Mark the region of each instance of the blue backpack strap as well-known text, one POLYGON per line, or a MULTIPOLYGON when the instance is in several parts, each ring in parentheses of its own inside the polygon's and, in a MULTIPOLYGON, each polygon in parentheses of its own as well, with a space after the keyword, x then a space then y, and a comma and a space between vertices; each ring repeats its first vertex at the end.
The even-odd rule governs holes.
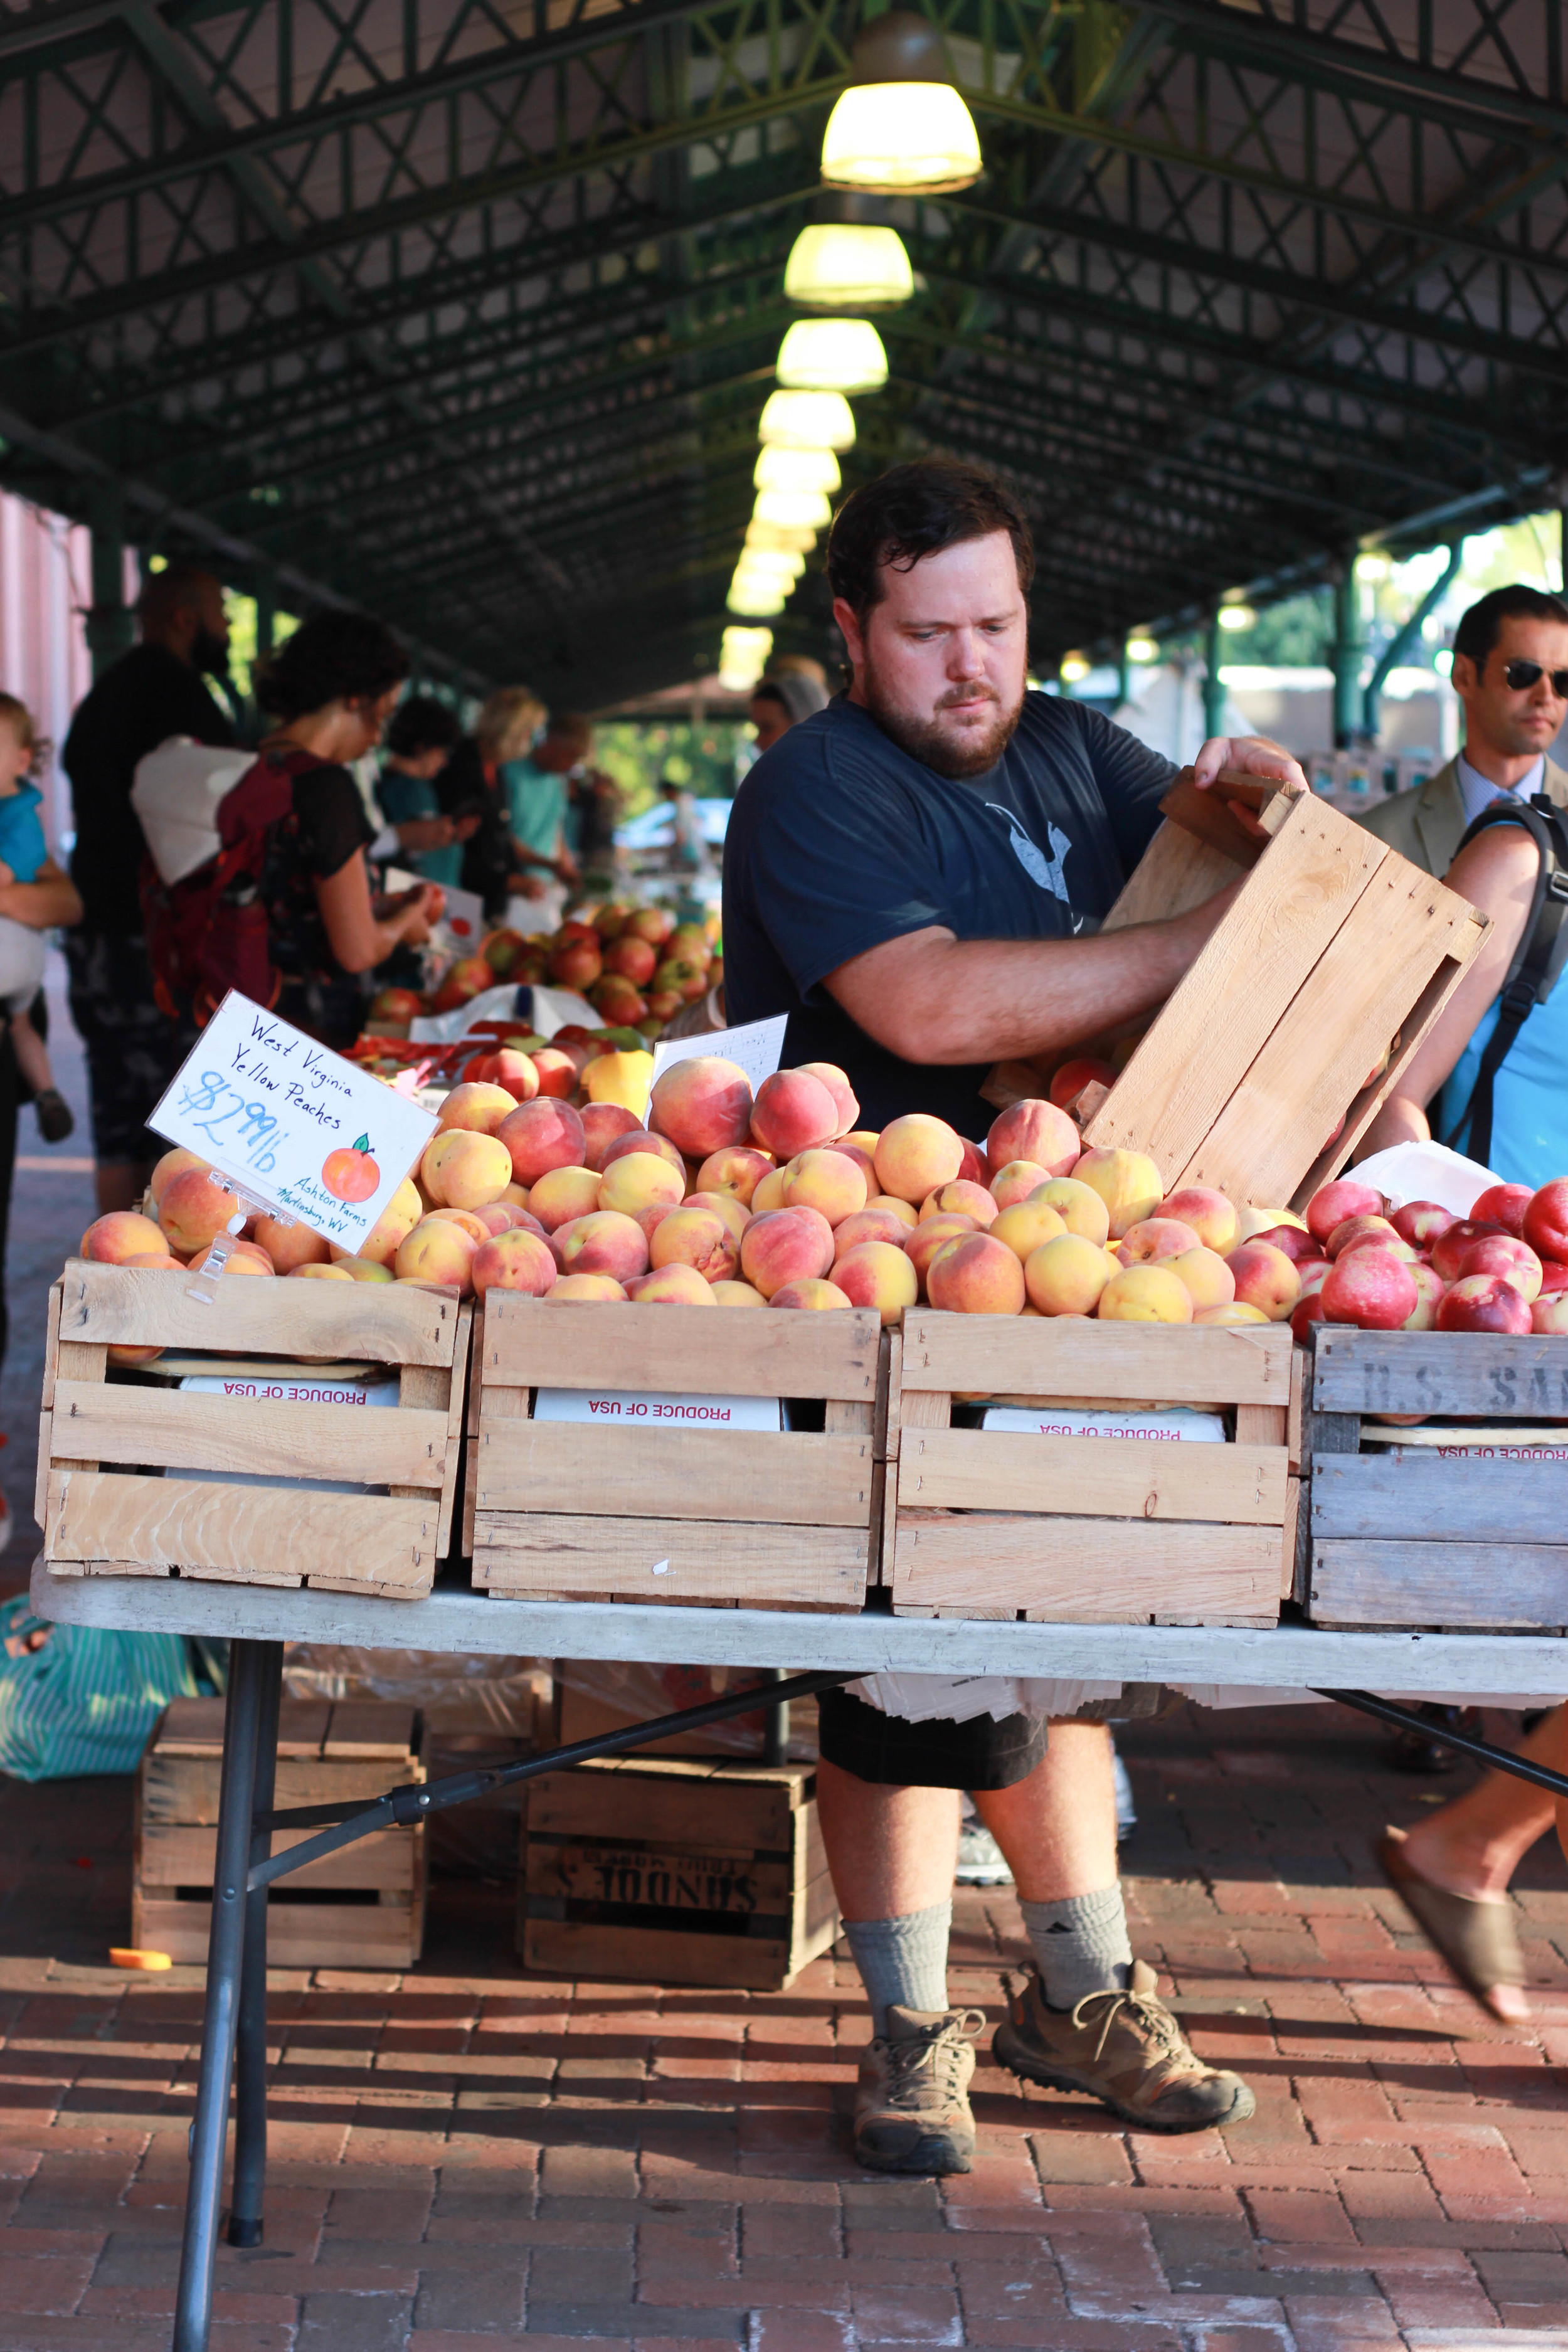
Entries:
POLYGON ((1452 1149, 1463 1134, 1468 1156, 1489 1165, 1496 1078, 1531 1010, 1550 1000, 1568 956, 1568 834, 1561 809, 1544 793, 1524 801, 1507 797, 1487 807, 1468 826, 1458 846, 1461 850, 1483 830, 1502 824, 1521 824, 1534 838, 1541 856, 1530 914, 1499 995, 1497 1023, 1483 1052, 1470 1097, 1442 1141, 1452 1149))

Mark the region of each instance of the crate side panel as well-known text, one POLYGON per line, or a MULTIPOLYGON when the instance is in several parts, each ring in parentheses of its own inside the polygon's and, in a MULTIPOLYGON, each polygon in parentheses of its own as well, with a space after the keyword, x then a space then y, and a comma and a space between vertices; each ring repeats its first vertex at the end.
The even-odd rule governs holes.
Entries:
POLYGON ((851 1609, 864 1602, 870 1537, 867 1528, 805 1528, 757 1523, 488 1513, 479 1509, 475 1519, 475 1570, 493 1596, 552 1593, 582 1598, 608 1592, 642 1601, 691 1601, 752 1605, 762 1601, 851 1609))
MULTIPOLYGON (((395 1969, 410 1967, 420 1958, 424 1923, 416 1899, 389 1905, 268 1904, 268 1962, 274 1968, 347 1968, 395 1969)), ((178 1964, 205 1964, 209 1953, 211 1902, 201 1899, 175 1900, 133 1893, 132 1932, 137 1946, 164 1951, 178 1964)))
MULTIPOLYGON (((1097 1398, 1108 1402, 1288 1404, 1291 1338, 1288 1326, 1215 1327, 1121 1325, 1035 1318, 948 1315, 919 1307, 906 1311, 902 1363, 902 1391, 960 1391, 989 1394, 1004 1391, 1048 1399, 1097 1398)), ((905 1407, 900 1423, 907 1436, 910 1419, 905 1407)))
POLYGON ((1542 1543, 1568 1540, 1568 1462, 1511 1462, 1506 1459, 1431 1458, 1399 1463, 1376 1454, 1315 1455, 1310 1484, 1313 1538, 1404 1538, 1473 1544, 1505 1533, 1509 1542, 1542 1543))
POLYGON ((1226 1613, 1277 1616, 1283 1526, 1256 1528, 1193 1522, 1142 1522, 1073 1517, 1038 1517, 973 1514, 900 1514, 895 1536, 893 1603, 961 1612, 967 1605, 1025 1611, 1033 1617, 1078 1622, 1146 1622, 1152 1617, 1224 1622, 1226 1613))
POLYGON ((813 1434, 510 1421, 490 1425, 481 1411, 477 1464, 479 1511, 751 1520, 813 1526, 863 1526, 868 1521, 873 1459, 869 1431, 861 1438, 813 1434))
MULTIPOLYGON (((376 1833, 349 1848, 301 1866, 281 1884, 299 1888, 409 1892, 415 1884, 415 1834, 402 1829, 376 1833)), ((141 1879, 144 1888, 211 1887, 216 1867, 216 1829, 176 1824, 160 1825, 143 1824, 141 1879)), ((281 1853, 316 1832, 274 1832, 272 1852, 281 1853)))
POLYGON ((153 1568, 245 1580, 250 1574, 308 1573, 318 1563, 330 1561, 341 1577, 416 1591, 428 1587, 434 1569, 437 1501, 356 1496, 57 1470, 50 1475, 47 1555, 68 1560, 133 1560, 153 1568))
POLYGON ((523 1926, 523 1958, 526 1968, 558 1978, 769 1991, 782 1990, 805 1960, 784 1943, 759 1937, 537 1918, 530 1914, 523 1926))
POLYGON ((451 1366, 460 1317, 458 1302, 405 1285, 353 1285, 225 1280, 210 1306, 190 1296, 189 1275, 71 1260, 62 1275, 61 1339, 139 1344, 321 1360, 361 1359, 380 1362, 451 1366))
POLYGON ((1547 1421, 1568 1418, 1568 1337, 1475 1333, 1362 1333, 1344 1326, 1318 1328, 1310 1406, 1318 1413, 1361 1414, 1400 1413, 1547 1421))
POLYGON ((1169 919, 1201 904, 1236 880, 1243 867, 1228 851, 1201 839, 1168 815, 1162 823, 1141 860, 1101 925, 1101 931, 1110 931, 1149 921, 1169 919))
POLYGON ((899 1506, 976 1511, 1067 1513, 1081 1516, 1279 1525, 1284 1513, 1287 1456, 1283 1446, 1173 1444, 1149 1440, 1116 1441, 961 1429, 908 1432, 899 1467, 899 1506))
MULTIPOLYGON (((440 1486, 445 1473, 447 1419, 445 1412, 371 1409, 353 1404, 256 1403, 240 1399, 137 1386, 59 1381, 53 1426, 59 1454, 117 1463, 326 1480, 350 1478, 367 1485, 440 1486)), ((450 1374, 433 1371, 423 1376, 447 1381, 450 1374)))
MULTIPOLYGON (((1479 1631, 1560 1630, 1568 1626, 1568 1546, 1483 1541, 1335 1540, 1313 1542, 1310 1612, 1315 1622, 1344 1626, 1419 1625, 1479 1631)), ((1508 1686, 1506 1655, 1499 1660, 1499 1685, 1508 1686)))
POLYGON ((484 1384, 623 1389, 641 1383, 628 1367, 653 1366, 662 1392, 833 1398, 872 1404, 876 1400, 880 1328, 879 1316, 866 1309, 827 1316, 716 1317, 706 1308, 629 1305, 619 1309, 608 1327, 595 1307, 583 1302, 552 1303, 508 1293, 489 1294, 479 1360, 484 1384))

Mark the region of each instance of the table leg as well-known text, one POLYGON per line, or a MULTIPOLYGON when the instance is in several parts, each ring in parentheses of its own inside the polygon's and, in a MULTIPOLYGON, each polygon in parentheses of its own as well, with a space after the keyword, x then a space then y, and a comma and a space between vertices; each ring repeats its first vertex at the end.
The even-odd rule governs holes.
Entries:
POLYGON ((203 2034, 195 2116, 190 2135, 191 2161, 172 2352, 207 2352, 230 2084, 233 2074, 247 1906, 246 1885, 251 1839, 258 1740, 267 1643, 236 1640, 231 1646, 203 2034))
MULTIPOLYGON (((230 2246, 248 2248, 261 2245, 267 2149, 266 2096, 268 1887, 263 1885, 247 1897, 242 1979, 238 2010, 235 2101, 235 2149, 231 2199, 226 2235, 230 2246)), ((279 1642, 258 1644, 262 1653, 253 1805, 256 1814, 267 1814, 274 1804, 283 1646, 279 1642)), ((273 1832, 263 1827, 252 1831, 248 1860, 253 1864, 270 1857, 273 1832)))

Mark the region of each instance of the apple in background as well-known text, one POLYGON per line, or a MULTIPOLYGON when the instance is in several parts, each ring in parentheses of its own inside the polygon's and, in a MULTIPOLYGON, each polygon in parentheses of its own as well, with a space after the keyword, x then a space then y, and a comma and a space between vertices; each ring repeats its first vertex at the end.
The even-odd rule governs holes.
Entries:
POLYGON ((1484 1275, 1496 1276, 1511 1282, 1529 1304, 1541 1294, 1542 1263, 1527 1244, 1506 1234, 1484 1236, 1467 1252, 1459 1265, 1460 1279, 1484 1275))
POLYGON ((1530 1333, 1532 1328, 1532 1308, 1511 1282, 1498 1275, 1484 1275, 1460 1278, 1449 1289, 1438 1307, 1436 1328, 1445 1332, 1479 1331, 1521 1335, 1530 1333))
POLYGON ((1407 1330, 1425 1331, 1435 1328, 1437 1310, 1445 1295, 1445 1286, 1428 1264, 1418 1263, 1408 1268, 1416 1286, 1418 1294, 1416 1307, 1401 1327, 1407 1330))
POLYGON ((1473 1244, 1486 1236, 1501 1233, 1500 1227, 1471 1219, 1457 1221, 1441 1234, 1432 1246, 1431 1259, 1434 1268, 1447 1284, 1458 1279, 1461 1261, 1473 1244))
POLYGON ((1418 1251, 1429 1252, 1441 1234, 1459 1220, 1454 1213, 1433 1202, 1415 1200, 1392 1212, 1390 1220, 1397 1234, 1418 1251))
POLYGON ((1394 1241, 1400 1238, 1389 1220, 1382 1215, 1356 1214, 1344 1220, 1330 1233, 1324 1244, 1325 1253, 1331 1260, 1337 1259, 1346 1248, 1369 1236, 1394 1241))
POLYGON ((1309 1202, 1305 1212, 1308 1228, 1317 1241, 1326 1244, 1336 1227, 1351 1218, 1383 1214, 1384 1204, 1384 1195, 1365 1184, 1342 1178, 1321 1187, 1309 1202))
POLYGON ((1290 1224, 1280 1224, 1267 1229, 1248 1237, 1252 1241, 1265 1243, 1279 1249, 1297 1265, 1322 1257, 1321 1246, 1306 1229, 1290 1224))
POLYGON ((1400 1328, 1419 1305, 1419 1292, 1410 1268, 1387 1250, 1370 1248, 1349 1251, 1333 1263, 1320 1292, 1324 1320, 1373 1330, 1400 1328))
POLYGON ((1289 1321, 1293 1336, 1298 1344, 1305 1344, 1310 1328, 1325 1320, 1321 1290, 1301 1299, 1290 1315, 1289 1321))
POLYGON ((1558 1178, 1540 1188, 1533 1195, 1523 1215, 1521 1236, 1542 1259, 1568 1265, 1568 1178, 1558 1178))
POLYGON ((1531 1307, 1531 1331, 1542 1336, 1568 1336, 1568 1291, 1559 1290, 1537 1298, 1531 1307))
POLYGON ((1500 1183, 1485 1190, 1472 1204, 1468 1213, 1472 1220, 1495 1223, 1516 1239, 1523 1239, 1523 1217, 1534 1194, 1531 1187, 1517 1184, 1500 1183))

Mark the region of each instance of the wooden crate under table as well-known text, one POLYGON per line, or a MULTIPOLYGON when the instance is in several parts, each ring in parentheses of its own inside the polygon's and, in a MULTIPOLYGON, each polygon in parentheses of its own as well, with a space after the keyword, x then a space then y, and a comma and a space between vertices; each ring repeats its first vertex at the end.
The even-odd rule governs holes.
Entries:
POLYGON ((905 1312, 897 1429, 896 1501, 890 1466, 885 1549, 895 1613, 1068 1622, 1252 1625, 1274 1623, 1294 1565, 1294 1497, 1288 1446, 1292 1344, 1286 1326, 1205 1328, 947 1315, 919 1307, 905 1312), (977 1398, 1067 1407, 1187 1405, 1224 1409, 1231 1433, 1225 1444, 1040 1434, 952 1426, 953 1402, 977 1398))
POLYGON ((1568 1337, 1369 1331, 1316 1327, 1303 1441, 1310 1453, 1310 1550, 1302 1590, 1315 1623, 1345 1627, 1418 1627, 1448 1631, 1568 1630, 1568 1337), (1398 1428, 1376 1416, 1425 1415, 1415 1427, 1398 1428), (1523 1444, 1524 1456, 1459 1450, 1523 1444))
POLYGON ((839 1922, 816 1814, 815 1767, 805 1763, 773 1767, 705 1759, 600 1759, 533 1783, 526 1816, 521 1946, 526 1966, 564 1978, 619 1979, 776 1991, 834 1941, 839 1922))
POLYGON ((471 1309, 448 1297, 405 1285, 334 1284, 225 1276, 210 1305, 192 1294, 190 1275, 71 1260, 51 1291, 41 1419, 37 1511, 55 1575, 181 1575, 240 1582, 423 1598, 449 1540, 458 1471, 471 1309), (156 1348, 295 1387, 345 1363, 395 1370, 400 1386, 396 1408, 200 1393, 154 1382, 109 1360, 117 1347, 156 1348), (297 1480, 353 1482, 364 1494, 288 1486, 297 1480))
MULTIPOLYGON (((134 1820, 132 1944, 163 1952, 178 1962, 206 1961, 216 1835, 225 1701, 175 1699, 158 1721, 138 1769, 134 1820)), ((426 1824, 380 1832, 273 1884, 268 1899, 268 1958, 275 1967, 405 1969, 420 1958, 425 1919, 426 1824)), ((377 1797, 395 1785, 426 1780, 417 1715, 408 1706, 375 1701, 285 1700, 281 1705, 275 1803, 279 1809, 377 1797)), ((274 1853, 315 1832, 274 1832, 274 1853)))
POLYGON ((881 1469, 875 1443, 879 1387, 886 1353, 875 1313, 782 1314, 693 1307, 559 1302, 491 1291, 476 1351, 476 1428, 468 1467, 474 1584, 497 1595, 850 1610, 863 1604, 881 1507, 881 1469), (824 1428, 772 1432, 539 1421, 531 1417, 538 1388, 814 1400, 822 1403, 824 1428))

